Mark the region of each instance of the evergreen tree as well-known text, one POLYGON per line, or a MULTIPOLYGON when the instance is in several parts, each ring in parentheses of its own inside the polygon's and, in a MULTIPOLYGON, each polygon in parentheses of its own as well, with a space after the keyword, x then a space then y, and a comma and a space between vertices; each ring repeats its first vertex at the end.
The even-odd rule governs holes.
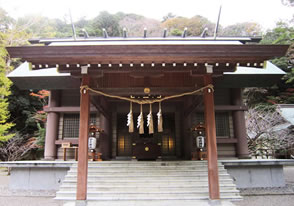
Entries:
POLYGON ((10 119, 9 118, 10 114, 9 115, 8 105, 8 101, 7 97, 11 94, 10 90, 11 82, 6 76, 7 66, 5 59, 6 60, 7 56, 7 52, 4 46, 4 33, 0 32, 0 43, 1 41, 0 50, 0 141, 5 141, 12 137, 14 135, 8 133, 10 128, 14 125, 6 120, 10 119))

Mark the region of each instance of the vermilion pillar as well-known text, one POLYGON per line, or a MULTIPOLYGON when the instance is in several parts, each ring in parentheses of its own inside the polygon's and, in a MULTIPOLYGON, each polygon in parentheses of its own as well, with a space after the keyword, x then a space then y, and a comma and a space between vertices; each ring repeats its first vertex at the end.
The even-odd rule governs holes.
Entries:
MULTIPOLYGON (((237 138, 237 142, 236 147, 238 157, 242 159, 243 158, 249 158, 249 154, 246 129, 245 119, 245 115, 243 110, 239 110, 237 111, 233 111, 232 114, 233 118, 234 134, 235 138, 237 138)), ((233 105, 242 106, 243 106, 242 93, 242 92, 241 88, 233 88, 235 89, 231 89, 232 99, 232 101, 233 105)))
MULTIPOLYGON (((54 160, 56 157, 56 147, 55 142, 57 138, 58 134, 58 128, 59 118, 59 114, 55 112, 49 112, 47 116, 46 128, 45 147, 44 154, 44 158, 47 160, 54 160)), ((60 94, 58 90, 51 90, 50 93, 48 107, 55 107, 59 106, 59 94, 60 94)))
MULTIPOLYGON (((212 89, 208 88, 204 90, 204 114, 205 118, 206 138, 207 155, 208 163, 208 174, 209 192, 209 196, 211 200, 213 200, 220 199, 219 184, 218 166, 217 155, 216 131, 215 121, 214 100, 214 94, 212 89)), ((212 75, 204 75, 204 86, 211 84, 212 84, 212 75)))
MULTIPOLYGON (((76 199, 79 200, 86 200, 87 198, 87 186, 88 164, 88 146, 89 124, 90 102, 90 98, 89 91, 85 89, 83 89, 80 94, 80 118, 79 133, 78 164, 77 184, 77 188, 76 199)), ((87 75, 82 75, 82 86, 89 86, 90 81, 90 77, 87 75)))

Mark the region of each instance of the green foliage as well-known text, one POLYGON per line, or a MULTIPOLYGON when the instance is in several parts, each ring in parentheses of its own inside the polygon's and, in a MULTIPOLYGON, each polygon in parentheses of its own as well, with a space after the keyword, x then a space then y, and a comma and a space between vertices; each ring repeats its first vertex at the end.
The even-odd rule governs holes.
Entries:
POLYGON ((6 11, 1 8, 0 9, 0 31, 4 31, 9 28, 9 26, 15 21, 10 17, 8 16, 6 11))
POLYGON ((119 25, 119 20, 117 16, 116 15, 112 15, 109 13, 105 11, 101 12, 100 13, 100 14, 92 20, 91 25, 91 26, 93 29, 95 36, 101 36, 102 34, 102 29, 105 28, 109 36, 120 36, 121 32, 120 31, 121 29, 119 25))
POLYGON ((276 104, 294 104, 294 69, 293 65, 294 55, 294 30, 293 26, 289 26, 286 22, 278 22, 275 28, 266 32, 260 44, 291 44, 290 48, 286 56, 279 58, 272 59, 271 62, 281 69, 286 73, 277 84, 269 88, 256 88, 246 89, 245 96, 246 94, 248 104, 250 107, 254 107, 258 105, 268 106, 276 104))
POLYGON ((294 28, 293 26, 289 26, 286 22, 283 22, 281 21, 277 23, 275 28, 266 32, 266 33, 263 37, 261 44, 289 44, 293 43, 294 35, 294 28))
POLYGON ((44 148, 45 142, 46 129, 45 129, 43 125, 42 127, 40 123, 37 123, 38 131, 36 133, 36 145, 40 148, 44 148))
POLYGON ((39 111, 43 109, 43 104, 39 100, 39 99, 30 95, 30 91, 21 90, 17 88, 14 84, 11 88, 12 96, 11 94, 8 98, 10 103, 8 108, 10 112, 10 117, 9 121, 15 123, 13 130, 17 131, 21 134, 33 134, 38 130, 37 123, 34 117, 37 111, 39 111))
POLYGON ((26 16, 18 19, 16 25, 16 27, 21 28, 27 33, 31 35, 33 37, 45 37, 47 38, 56 36, 56 28, 54 22, 54 20, 51 20, 45 17, 34 15, 29 15, 31 16, 26 16))
POLYGON ((176 28, 177 29, 174 29, 170 32, 172 36, 181 36, 183 32, 183 31, 176 28))
POLYGON ((7 56, 7 52, 4 46, 4 36, 5 36, 1 31, 0 33, 0 39, 1 43, 0 48, 0 141, 5 141, 12 137, 14 135, 12 134, 8 134, 9 130, 13 125, 12 123, 6 121, 10 118, 9 117, 8 104, 9 104, 7 98, 10 94, 10 87, 12 83, 6 76, 6 72, 8 69, 6 62, 7 56))
POLYGON ((199 15, 197 15, 191 18, 179 17, 169 18, 162 23, 162 26, 170 31, 172 35, 179 36, 179 34, 183 32, 185 28, 188 28, 187 33, 188 36, 200 36, 204 29, 208 27, 208 31, 209 35, 213 35, 215 25, 206 18, 199 15))

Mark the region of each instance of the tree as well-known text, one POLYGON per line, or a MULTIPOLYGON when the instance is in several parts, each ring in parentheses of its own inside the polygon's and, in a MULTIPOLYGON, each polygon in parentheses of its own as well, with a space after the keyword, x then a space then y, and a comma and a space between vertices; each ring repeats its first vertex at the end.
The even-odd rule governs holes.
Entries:
POLYGON ((8 29, 9 29, 9 28, 14 21, 14 19, 13 19, 7 15, 7 12, 1 8, 0 9, 0 31, 2 31, 2 32, 8 29))
POLYGON ((225 36, 257 36, 262 34, 262 29, 260 24, 253 22, 242 22, 244 23, 239 23, 232 25, 228 26, 224 28, 220 31, 220 35, 225 36))
POLYGON ((11 82, 6 76, 7 70, 8 70, 8 66, 6 61, 7 57, 7 52, 5 48, 4 39, 5 35, 1 32, 0 33, 0 43, 1 41, 0 50, 0 141, 3 141, 7 140, 13 136, 12 134, 8 134, 10 128, 14 125, 11 123, 6 121, 10 118, 9 117, 8 104, 9 104, 7 98, 10 94, 10 90, 11 82))
POLYGON ((168 20, 176 17, 176 15, 170 12, 166 15, 164 16, 163 17, 162 23, 163 22, 164 22, 168 20))
POLYGON ((294 0, 282 0, 282 3, 287 6, 294 6, 294 0))
POLYGON ((293 92, 294 84, 294 28, 286 23, 284 22, 278 22, 275 28, 271 30, 267 31, 261 43, 264 44, 290 44, 290 48, 287 53, 284 57, 271 60, 275 65, 284 70, 287 74, 273 87, 268 89, 268 94, 267 92, 268 99, 271 99, 275 103, 281 104, 285 103, 294 104, 294 90, 293 92))
POLYGON ((213 35, 215 25, 206 18, 199 15, 197 15, 191 18, 179 17, 178 17, 167 19, 164 23, 163 21, 162 25, 164 28, 168 28, 171 34, 176 35, 176 36, 183 32, 186 27, 187 29, 187 35, 190 36, 200 36, 204 29, 208 27, 208 35, 213 35))
POLYGON ((139 15, 133 14, 125 14, 122 16, 121 14, 121 19, 119 22, 120 27, 122 28, 126 28, 127 30, 128 36, 137 37, 143 36, 144 27, 145 28, 147 28, 148 36, 161 36, 163 32, 163 29, 162 29, 159 21, 152 19, 147 18, 139 15))
POLYGON ((0 160, 3 161, 13 161, 25 159, 29 156, 32 156, 29 154, 33 153, 33 151, 38 149, 39 147, 37 144, 37 139, 28 135, 21 135, 17 133, 16 135, 15 135, 10 139, 6 141, 0 141, 0 160))
MULTIPOLYGON (((11 60, 5 48, 5 47, 10 46, 24 45, 28 43, 27 39, 32 36, 28 34, 27 35, 25 27, 21 27, 17 25, 15 20, 14 20, 7 16, 7 22, 3 21, 2 20, 1 25, 9 25, 1 28, 4 28, 0 32, 0 93, 0 140, 3 141, 7 140, 12 137, 15 132, 16 134, 15 128, 19 127, 18 123, 14 128, 15 124, 20 122, 15 121, 14 115, 15 114, 11 115, 11 111, 15 111, 11 108, 21 108, 23 102, 20 102, 21 98, 19 95, 19 100, 16 95, 11 95, 11 87, 12 83, 6 76, 12 69, 14 67, 20 64, 19 60, 11 60)), ((24 116, 19 114, 18 118, 22 118, 24 116)))
POLYGON ((55 21, 50 19, 49 18, 37 15, 30 15, 18 19, 15 26, 24 31, 32 37, 40 37, 47 38, 56 36, 56 31, 55 24, 54 26, 55 21))
POLYGON ((121 32, 121 29, 118 22, 119 22, 118 17, 114 15, 112 15, 106 11, 102 11, 104 12, 100 12, 100 14, 92 20, 91 26, 94 30, 95 34, 95 36, 102 36, 102 29, 105 28, 109 36, 120 36, 121 32))
POLYGON ((282 150, 286 150, 291 147, 294 143, 294 139, 293 132, 290 128, 282 126, 286 122, 281 115, 279 110, 275 107, 266 108, 262 107, 257 107, 251 108, 246 112, 246 121, 247 129, 248 145, 251 155, 256 156, 263 156, 269 153, 273 154, 277 151, 282 150))

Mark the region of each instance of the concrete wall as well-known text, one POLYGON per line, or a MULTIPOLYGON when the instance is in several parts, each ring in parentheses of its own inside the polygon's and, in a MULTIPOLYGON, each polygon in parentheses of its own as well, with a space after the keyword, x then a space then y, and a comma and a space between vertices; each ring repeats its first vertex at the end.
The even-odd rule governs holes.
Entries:
POLYGON ((27 167, 29 168, 21 167, 12 167, 11 170, 10 184, 9 185, 10 189, 36 190, 58 190, 69 168, 63 167, 27 167))
POLYGON ((230 175, 235 181, 237 188, 249 188, 272 187, 285 187, 285 182, 283 170, 283 165, 289 163, 294 164, 294 161, 290 162, 283 160, 245 160, 247 161, 239 160, 223 160, 222 162, 230 175))

